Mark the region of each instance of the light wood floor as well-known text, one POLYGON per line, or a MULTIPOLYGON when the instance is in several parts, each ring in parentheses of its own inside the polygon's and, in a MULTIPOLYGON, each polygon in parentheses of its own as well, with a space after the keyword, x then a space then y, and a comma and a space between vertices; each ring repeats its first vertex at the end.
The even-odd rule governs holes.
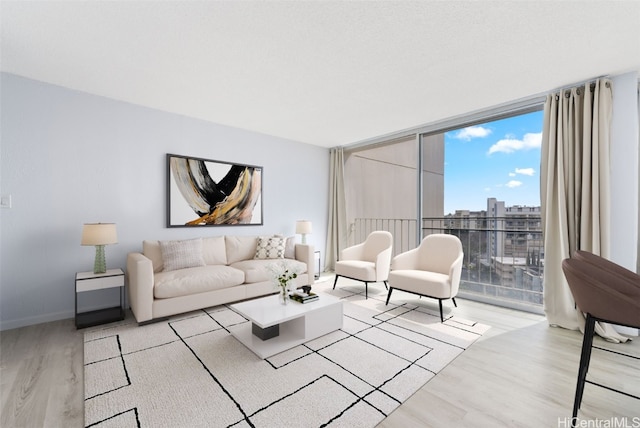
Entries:
MULTIPOLYGON (((381 423, 378 428, 413 427, 569 427, 577 378, 582 336, 579 332, 550 327, 544 317, 463 300, 454 311, 458 315, 493 326, 491 330, 456 359, 381 423)), ((587 378, 640 397, 640 338, 624 344, 611 344, 596 336, 594 346, 632 355, 633 359, 594 348, 587 378)), ((579 416, 586 426, 609 426, 640 427, 640 401, 587 383, 579 416), (615 426, 614 418, 625 423, 615 426)))
MULTIPOLYGON (((578 333, 548 326, 543 317, 458 299, 456 314, 492 326, 486 334, 381 423, 380 428, 419 427, 567 427, 572 407, 582 336, 578 333)), ((0 332, 1 382, 0 427, 61 427, 70 428, 83 426, 83 331, 77 332, 71 319, 0 332)), ((591 421, 626 417, 628 426, 640 426, 640 401, 587 384, 580 416, 591 421)), ((622 357, 610 352, 594 350, 589 377, 640 396, 640 360, 622 357)), ((640 338, 630 344, 613 345, 596 338, 596 345, 631 354, 640 359, 640 338)))

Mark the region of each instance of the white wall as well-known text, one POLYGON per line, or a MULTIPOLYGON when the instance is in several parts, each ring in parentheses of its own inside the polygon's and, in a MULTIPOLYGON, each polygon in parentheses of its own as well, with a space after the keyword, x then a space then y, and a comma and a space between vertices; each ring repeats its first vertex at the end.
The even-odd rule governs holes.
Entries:
POLYGON ((107 267, 125 267, 126 253, 141 250, 142 239, 172 239, 229 234, 252 235, 278 233, 294 235, 296 219, 310 219, 315 232, 307 238, 309 242, 324 253, 327 218, 329 155, 327 149, 146 108, 55 86, 9 74, 1 73, 0 148, 0 193, 12 196, 12 209, 0 208, 0 330, 72 317, 74 313, 74 272, 93 270, 94 247, 80 247, 81 225, 87 222, 117 222, 119 244, 106 247, 107 267), (210 227, 191 229, 165 227, 165 153, 170 153, 263 166, 263 226, 210 227))
POLYGON ((611 131, 611 196, 611 259, 617 263, 631 270, 636 272, 638 252, 639 190, 640 175, 639 171, 638 108, 638 72, 634 72, 612 77, 613 103, 611 131))
MULTIPOLYGON (((638 263, 639 233, 638 226, 640 219, 639 183, 640 179, 639 156, 639 150, 638 73, 633 72, 617 76, 612 78, 613 90, 613 111, 611 137, 611 259, 630 270, 637 271, 638 263)), ((616 329, 625 334, 634 335, 639 335, 640 330, 617 326, 616 329)))

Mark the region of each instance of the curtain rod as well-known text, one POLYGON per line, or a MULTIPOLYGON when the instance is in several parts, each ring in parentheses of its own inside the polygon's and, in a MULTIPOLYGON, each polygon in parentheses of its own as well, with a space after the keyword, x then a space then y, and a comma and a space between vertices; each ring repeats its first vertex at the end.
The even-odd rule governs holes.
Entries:
POLYGON ((595 77, 589 79, 560 87, 554 89, 548 92, 551 94, 563 91, 572 89, 578 87, 582 87, 589 83, 592 88, 595 86, 595 81, 604 78, 610 79, 610 75, 603 75, 595 77))
MULTIPOLYGON (((572 85, 559 89, 555 90, 551 93, 555 95, 556 100, 559 100, 560 94, 564 94, 565 99, 571 97, 571 92, 574 88, 579 96, 582 88, 589 84, 590 92, 593 92, 595 88, 597 80, 602 79, 610 79, 610 76, 601 76, 591 79, 572 85)), ((610 88, 610 81, 605 81, 605 87, 610 88)))

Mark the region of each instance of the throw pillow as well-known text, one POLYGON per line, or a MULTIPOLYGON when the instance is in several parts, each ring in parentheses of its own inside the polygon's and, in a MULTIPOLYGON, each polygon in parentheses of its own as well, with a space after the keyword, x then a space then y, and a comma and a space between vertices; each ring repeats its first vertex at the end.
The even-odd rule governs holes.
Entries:
POLYGON ((284 258, 285 248, 285 238, 279 237, 258 237, 257 247, 254 259, 280 259, 284 258))
POLYGON ((285 239, 285 247, 284 258, 287 259, 295 259, 295 254, 296 236, 294 235, 295 236, 284 237, 284 235, 280 234, 275 234, 272 236, 285 239))
POLYGON ((284 257, 288 259, 295 259, 295 250, 296 238, 295 236, 291 236, 286 238, 286 242, 285 249, 284 257))
POLYGON ((152 262, 154 273, 163 272, 163 266, 162 253, 159 241, 155 240, 143 240, 143 255, 150 259, 152 262))
POLYGON ((169 271, 192 267, 203 266, 205 265, 203 257, 202 244, 202 238, 197 239, 169 241, 160 241, 164 271, 169 271))

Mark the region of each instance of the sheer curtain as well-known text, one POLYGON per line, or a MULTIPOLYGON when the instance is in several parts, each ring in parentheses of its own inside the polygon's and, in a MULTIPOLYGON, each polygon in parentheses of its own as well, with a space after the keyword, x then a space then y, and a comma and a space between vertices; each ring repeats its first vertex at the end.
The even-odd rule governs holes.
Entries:
MULTIPOLYGON (((599 79, 594 84, 563 90, 557 93, 548 95, 545 103, 541 163, 541 189, 542 217, 545 251, 544 308, 549 324, 570 329, 584 329, 584 315, 576 308, 561 267, 562 260, 569 257, 579 248, 609 258, 610 216, 609 184, 610 170, 609 162, 610 124, 612 108, 611 80, 599 79)), ((624 337, 617 334, 609 324, 597 323, 596 332, 611 341, 625 341, 624 337)))
POLYGON ((344 151, 342 147, 330 149, 330 176, 329 199, 328 228, 326 243, 325 270, 333 271, 341 249, 345 248, 347 241, 347 227, 346 204, 344 185, 344 151))

